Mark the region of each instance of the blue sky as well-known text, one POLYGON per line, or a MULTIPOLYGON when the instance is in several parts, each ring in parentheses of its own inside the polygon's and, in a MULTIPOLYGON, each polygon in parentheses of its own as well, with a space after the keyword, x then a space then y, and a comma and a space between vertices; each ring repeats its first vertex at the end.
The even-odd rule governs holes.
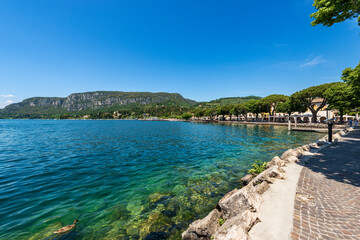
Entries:
POLYGON ((263 97, 274 93, 289 94, 307 87, 328 82, 339 81, 343 68, 354 67, 359 63, 360 49, 360 30, 355 21, 347 21, 329 28, 321 26, 311 27, 309 15, 315 11, 310 0, 232 1, 144 0, 101 1, 83 0, 62 1, 34 0, 30 1, 2 0, 0 4, 0 108, 12 102, 17 102, 29 97, 38 96, 59 96, 63 97, 75 92, 103 90, 125 91, 180 92, 184 97, 202 101, 223 97, 257 95, 263 97))

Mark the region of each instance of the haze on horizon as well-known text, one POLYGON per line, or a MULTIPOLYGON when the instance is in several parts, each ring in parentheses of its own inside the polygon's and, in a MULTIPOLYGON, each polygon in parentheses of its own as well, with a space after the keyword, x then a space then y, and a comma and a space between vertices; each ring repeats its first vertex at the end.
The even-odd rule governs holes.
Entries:
POLYGON ((35 1, 5 0, 0 2, 0 109, 13 102, 18 102, 26 98, 37 96, 65 97, 72 93, 104 90, 115 91, 177 92, 187 98, 199 101, 206 101, 224 97, 256 95, 262 97, 275 93, 288 95, 307 87, 328 82, 339 81, 343 68, 357 66, 360 51, 359 30, 356 21, 349 21, 327 28, 322 26, 312 27, 309 15, 315 11, 311 0, 241 2, 233 0, 225 2, 211 1, 111 1, 35 1))

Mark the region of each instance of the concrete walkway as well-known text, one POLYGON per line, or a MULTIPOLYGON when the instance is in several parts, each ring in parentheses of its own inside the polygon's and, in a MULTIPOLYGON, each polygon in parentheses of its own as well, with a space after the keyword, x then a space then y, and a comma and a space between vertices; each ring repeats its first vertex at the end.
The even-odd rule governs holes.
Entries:
POLYGON ((294 209, 294 203, 297 184, 302 167, 299 165, 294 163, 282 168, 286 171, 287 180, 276 180, 263 195, 264 202, 261 205, 259 213, 259 218, 260 222, 253 226, 249 232, 250 240, 288 240, 292 229, 292 221, 294 209))
POLYGON ((296 240, 309 239, 313 240, 318 239, 360 239, 360 130, 358 129, 349 133, 340 140, 338 144, 333 145, 321 150, 314 156, 310 159, 309 163, 305 165, 301 171, 296 191, 293 221, 293 228, 291 234, 291 239, 296 240))

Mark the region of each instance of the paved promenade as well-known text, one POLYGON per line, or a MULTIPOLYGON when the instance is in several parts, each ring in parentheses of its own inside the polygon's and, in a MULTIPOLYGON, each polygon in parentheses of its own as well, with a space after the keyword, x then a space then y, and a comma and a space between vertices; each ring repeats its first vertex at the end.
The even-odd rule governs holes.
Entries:
POLYGON ((338 144, 330 146, 322 150, 315 156, 311 158, 301 171, 296 191, 295 206, 293 220, 293 229, 291 235, 292 240, 305 239, 325 239, 329 240, 336 239, 356 239, 360 240, 360 130, 356 129, 348 134, 340 140, 338 144))

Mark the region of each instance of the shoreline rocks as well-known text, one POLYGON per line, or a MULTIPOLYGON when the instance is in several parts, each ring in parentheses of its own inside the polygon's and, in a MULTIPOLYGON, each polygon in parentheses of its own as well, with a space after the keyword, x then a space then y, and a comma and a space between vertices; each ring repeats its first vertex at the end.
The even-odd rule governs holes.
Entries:
MULTIPOLYGON (((290 163, 300 162, 301 158, 311 151, 316 151, 327 146, 332 143, 326 142, 326 136, 312 143, 308 144, 292 149, 290 149, 284 152, 281 157, 276 156, 272 160, 268 162, 264 171, 256 176, 249 174, 244 176, 240 181, 245 186, 240 189, 235 189, 227 193, 218 203, 215 209, 210 212, 205 218, 197 220, 190 224, 187 230, 182 233, 182 240, 226 240, 249 239, 248 233, 254 224, 260 221, 258 217, 258 213, 263 199, 262 194, 269 189, 276 179, 286 179, 286 175, 283 167, 290 163)), ((336 143, 340 137, 346 134, 344 130, 333 135, 334 142, 336 143)))

